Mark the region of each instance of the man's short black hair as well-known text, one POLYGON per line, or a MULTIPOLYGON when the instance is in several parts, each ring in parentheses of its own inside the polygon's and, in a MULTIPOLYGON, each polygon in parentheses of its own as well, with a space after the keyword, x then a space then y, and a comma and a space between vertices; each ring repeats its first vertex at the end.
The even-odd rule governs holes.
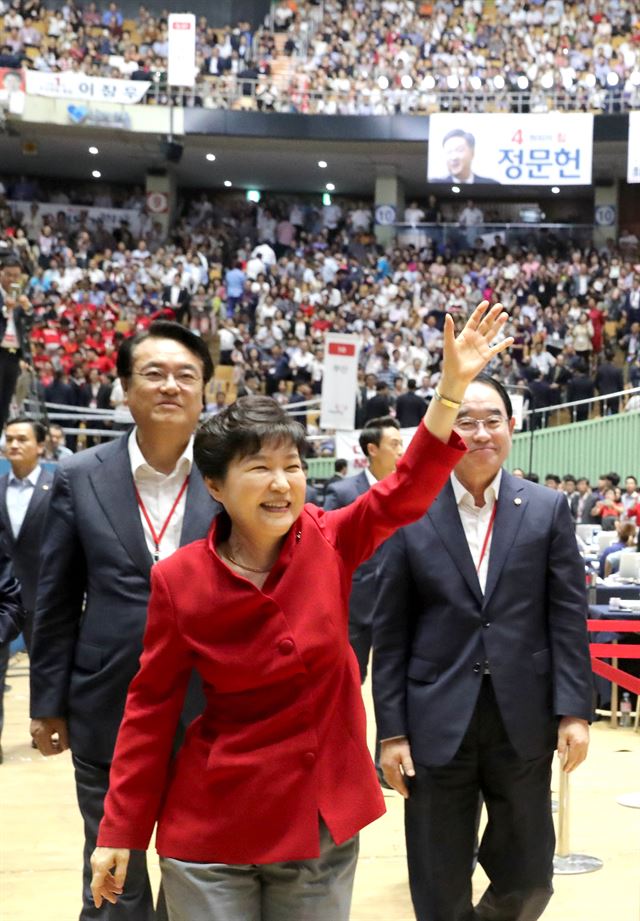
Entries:
POLYGON ((509 394, 501 382, 486 372, 482 372, 475 377, 472 383, 481 383, 491 387, 499 394, 504 405, 509 420, 513 417, 513 409, 509 394))
POLYGON ((196 431, 194 442, 194 460, 203 477, 224 480, 231 461, 258 453, 264 443, 277 444, 290 443, 299 451, 301 458, 306 452, 307 444, 304 429, 301 424, 293 419, 275 400, 267 396, 254 395, 242 397, 224 408, 220 413, 205 420, 196 431))
POLYGON ((384 428, 394 428, 400 431, 400 426, 396 419, 391 416, 384 416, 368 420, 361 432, 359 438, 359 442, 361 449, 367 458, 369 457, 368 450, 368 445, 373 444, 379 447, 384 428))
POLYGON ((572 482, 575 486, 576 482, 576 479, 574 475, 570 474, 566 474, 563 478, 563 482, 567 483, 568 482, 572 482))
POLYGON ((203 380, 205 385, 213 375, 213 363, 207 346, 203 340, 185 327, 173 321, 159 320, 153 322, 147 329, 123 341, 118 351, 117 362, 117 375, 122 379, 130 379, 132 372, 134 351, 138 345, 150 338, 174 340, 182 345, 201 360, 203 367, 203 380))
POLYGON ((0 251, 0 271, 6 268, 18 267, 18 268, 22 269, 22 263, 18 255, 14 251, 10 250, 5 252, 0 251))
POLYGON ((340 473, 348 468, 348 461, 344 458, 337 458, 334 463, 334 469, 335 473, 340 473))
POLYGON ((388 389, 388 384, 386 381, 382 381, 378 380, 376 384, 376 390, 377 392, 381 392, 387 389, 388 389))
POLYGON ((410 391, 414 391, 416 388, 417 384, 415 379, 412 378, 407 381, 407 389, 410 391))
POLYGON ((559 475, 551 473, 547 473, 545 477, 545 482, 549 480, 553 481, 559 486, 561 482, 559 475))
POLYGON ((474 135, 461 129, 452 129, 443 137, 442 146, 444 146, 448 140, 457 137, 463 138, 468 145, 473 151, 475 148, 475 139, 474 135))
POLYGON ((5 435, 8 427, 18 424, 26 424, 30 425, 38 444, 43 444, 45 441, 47 433, 47 429, 43 423, 28 416, 23 415, 13 417, 6 422, 5 429, 5 435))

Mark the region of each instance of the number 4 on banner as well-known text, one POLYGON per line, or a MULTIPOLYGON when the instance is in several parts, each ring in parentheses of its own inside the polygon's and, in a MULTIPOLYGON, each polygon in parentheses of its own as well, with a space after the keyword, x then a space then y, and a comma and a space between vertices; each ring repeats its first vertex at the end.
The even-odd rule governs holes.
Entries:
POLYGON ((513 143, 522 144, 523 142, 523 136, 522 129, 518 129, 513 135, 512 137, 512 141, 513 143))

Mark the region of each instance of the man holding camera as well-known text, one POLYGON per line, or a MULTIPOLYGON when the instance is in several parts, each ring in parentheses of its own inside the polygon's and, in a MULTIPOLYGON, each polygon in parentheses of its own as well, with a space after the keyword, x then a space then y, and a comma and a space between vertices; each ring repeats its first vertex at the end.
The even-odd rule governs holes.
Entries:
POLYGON ((19 258, 11 254, 0 262, 0 432, 8 418, 11 401, 20 371, 20 358, 28 357, 26 321, 32 307, 26 296, 21 293, 22 268, 19 258))

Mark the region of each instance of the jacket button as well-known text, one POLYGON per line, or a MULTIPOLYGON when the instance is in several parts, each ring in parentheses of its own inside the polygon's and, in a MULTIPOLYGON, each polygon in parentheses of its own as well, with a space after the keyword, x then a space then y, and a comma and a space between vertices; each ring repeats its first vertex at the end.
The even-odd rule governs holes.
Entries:
POLYGON ((308 767, 312 767, 316 760, 316 754, 313 752, 306 752, 303 756, 303 760, 304 764, 308 767))
POLYGON ((481 664, 478 662, 476 662, 473 666, 473 672, 475 673, 479 673, 481 669, 481 664))
POLYGON ((288 655, 292 653, 294 649, 294 643, 291 639, 287 638, 282 640, 278 645, 279 652, 283 655, 288 655))
POLYGON ((482 625, 484 628, 488 628, 490 626, 490 622, 488 621, 484 621, 482 625))

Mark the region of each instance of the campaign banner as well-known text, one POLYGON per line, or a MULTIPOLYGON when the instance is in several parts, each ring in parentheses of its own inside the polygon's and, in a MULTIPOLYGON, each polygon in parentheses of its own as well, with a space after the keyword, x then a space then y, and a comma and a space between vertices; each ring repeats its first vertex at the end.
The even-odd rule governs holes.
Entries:
POLYGON ((628 149, 627 172, 627 183, 640 183, 640 112, 636 111, 630 111, 629 116, 628 149))
MULTIPOLYGON (((137 209, 94 207, 51 202, 38 202, 38 213, 46 221, 55 222, 57 215, 61 211, 66 215, 72 224, 82 224, 86 223, 92 228, 98 220, 108 231, 112 231, 120 226, 122 222, 126 222, 134 235, 138 235, 141 231, 141 212, 137 209)), ((32 202, 28 201, 9 200, 8 204, 12 214, 20 214, 24 220, 30 216, 32 202)))
POLYGON ((353 430, 355 417, 357 388, 358 355, 361 343, 359 337, 352 335, 327 333, 325 339, 325 351, 323 367, 323 377, 320 424, 323 429, 353 430))
POLYGON ((48 73, 26 70, 26 92, 30 95, 99 102, 99 101, 130 105, 140 103, 151 85, 150 81, 129 80, 114 78, 96 77, 74 72, 48 73))
POLYGON ((462 186, 472 184, 482 185, 559 186, 592 184, 593 115, 586 113, 550 113, 540 114, 436 114, 430 115, 427 176, 428 182, 462 186))
POLYGON ((168 18, 168 65, 167 78, 169 86, 194 86, 197 72, 195 59, 196 47, 196 18, 194 14, 188 13, 171 13, 168 18))

